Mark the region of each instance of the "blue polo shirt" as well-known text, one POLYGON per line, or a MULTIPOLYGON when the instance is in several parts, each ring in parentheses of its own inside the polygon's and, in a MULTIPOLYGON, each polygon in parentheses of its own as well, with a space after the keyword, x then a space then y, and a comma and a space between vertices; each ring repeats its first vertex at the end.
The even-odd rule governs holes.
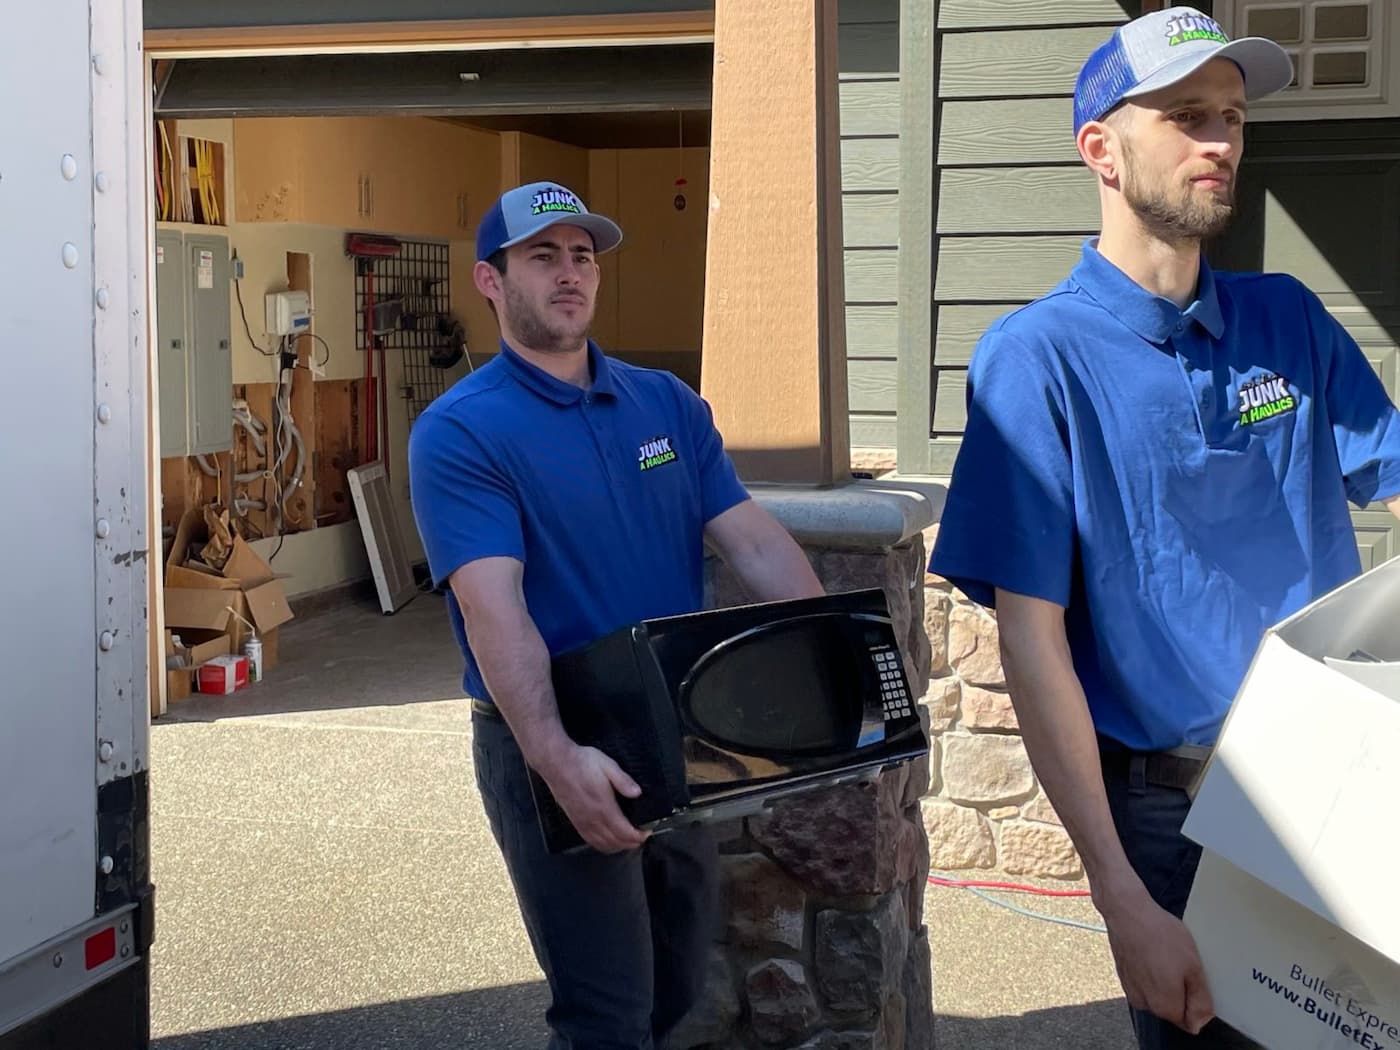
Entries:
MULTIPOLYGON (((749 497, 724 450, 706 403, 669 372, 633 367, 605 356, 590 340, 591 389, 586 391, 548 375, 502 344, 501 353, 440 396, 417 418, 408 441, 412 505, 435 583, 442 584, 460 567, 477 559, 501 555, 522 561, 526 605, 552 655, 642 619, 691 612, 703 607, 703 529, 707 522, 749 497)), ((469 696, 490 700, 456 601, 448 601, 452 625, 466 660, 464 687, 469 696)))
POLYGON ((1289 276, 1215 273, 1202 261, 1196 299, 1185 310, 1143 289, 1098 253, 1092 239, 1069 277, 1043 298, 1002 318, 983 336, 970 363, 967 424, 930 566, 982 604, 992 606, 996 587, 1065 606, 1069 645, 1097 730, 1135 750, 1212 743, 1266 628, 1358 573, 1360 566, 1347 500, 1359 507, 1400 493, 1400 418, 1363 353, 1311 292, 1289 276))

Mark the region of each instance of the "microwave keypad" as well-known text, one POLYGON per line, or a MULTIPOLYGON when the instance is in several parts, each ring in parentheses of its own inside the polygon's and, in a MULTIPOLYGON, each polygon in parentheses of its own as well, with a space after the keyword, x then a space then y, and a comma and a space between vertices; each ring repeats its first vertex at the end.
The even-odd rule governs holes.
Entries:
POLYGON ((880 681, 883 713, 887 721, 912 716, 911 700, 904 682, 898 651, 889 646, 881 646, 870 649, 880 681))

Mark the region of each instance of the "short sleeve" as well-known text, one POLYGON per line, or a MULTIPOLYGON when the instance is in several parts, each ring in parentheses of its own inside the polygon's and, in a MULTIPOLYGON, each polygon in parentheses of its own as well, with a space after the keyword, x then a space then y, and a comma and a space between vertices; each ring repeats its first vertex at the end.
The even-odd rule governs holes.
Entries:
POLYGON ((722 438, 714 423, 712 411, 708 403, 677 378, 673 381, 687 421, 691 444, 696 460, 696 468, 700 486, 702 522, 707 523, 750 497, 738 476, 732 461, 724 447, 722 438))
POLYGON ((1304 289, 1310 321, 1322 358, 1322 375, 1326 385, 1325 402, 1348 497, 1359 509, 1378 499, 1388 499, 1400 493, 1400 416, 1381 380, 1354 339, 1311 292, 1304 289))
POLYGON ((1043 599, 1067 608, 1070 598, 1076 530, 1073 475, 1063 395, 1045 362, 1013 337, 995 330, 982 337, 972 359, 967 388, 967 421, 936 539, 929 570, 950 580, 972 599, 988 607, 995 605, 995 588, 1043 599))
POLYGON ((521 512, 516 488, 488 444, 461 422, 442 412, 429 412, 417 419, 409 439, 409 470, 412 507, 435 585, 442 586, 459 567, 485 557, 511 557, 524 562, 525 556, 521 512))

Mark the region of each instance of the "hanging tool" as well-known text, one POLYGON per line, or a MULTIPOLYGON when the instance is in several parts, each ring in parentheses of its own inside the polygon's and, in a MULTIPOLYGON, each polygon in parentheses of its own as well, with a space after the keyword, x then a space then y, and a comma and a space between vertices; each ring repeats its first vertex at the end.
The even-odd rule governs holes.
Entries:
POLYGON ((368 462, 383 458, 387 478, 389 472, 387 401, 387 368, 384 345, 376 333, 374 302, 375 260, 397 256, 402 243, 393 237, 363 233, 349 233, 346 238, 346 254, 356 260, 357 272, 365 278, 364 326, 366 359, 365 416, 365 455, 368 462), (379 374, 376 381, 374 357, 377 350, 379 374), (384 451, 379 450, 382 430, 384 451))

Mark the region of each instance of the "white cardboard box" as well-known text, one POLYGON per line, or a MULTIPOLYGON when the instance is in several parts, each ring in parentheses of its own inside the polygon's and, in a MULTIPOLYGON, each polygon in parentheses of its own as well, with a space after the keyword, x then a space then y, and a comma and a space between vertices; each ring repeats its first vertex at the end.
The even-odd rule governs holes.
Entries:
POLYGON ((1389 663, 1400 663, 1400 560, 1392 560, 1337 589, 1267 632, 1229 714, 1183 830, 1205 850, 1184 918, 1200 949, 1218 1016, 1272 1050, 1330 1050, 1361 1046, 1373 1050, 1400 1050, 1400 752, 1400 675, 1397 670, 1351 659, 1358 649, 1389 663))

